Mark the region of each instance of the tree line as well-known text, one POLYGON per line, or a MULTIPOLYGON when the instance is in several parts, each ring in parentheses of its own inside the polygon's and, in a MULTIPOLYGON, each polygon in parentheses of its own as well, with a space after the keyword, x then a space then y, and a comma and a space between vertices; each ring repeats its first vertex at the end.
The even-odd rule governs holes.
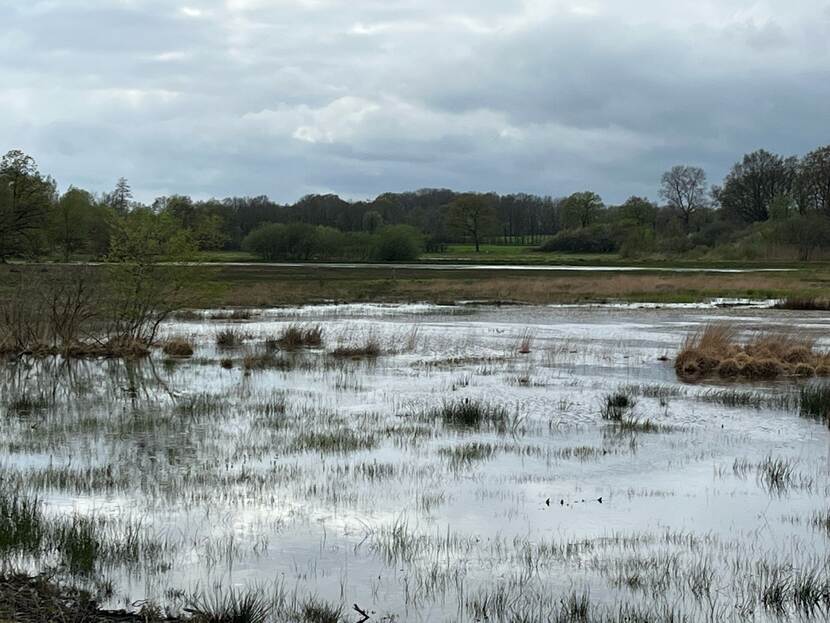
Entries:
POLYGON ((561 197, 528 194, 462 193, 444 189, 423 189, 411 192, 385 193, 370 201, 347 201, 334 194, 309 195, 290 205, 275 203, 265 196, 199 200, 183 195, 162 196, 148 205, 134 200, 128 180, 120 178, 110 193, 97 194, 72 186, 59 194, 55 180, 40 171, 32 157, 19 150, 9 151, 0 161, 0 262, 14 258, 109 259, 128 239, 161 256, 175 248, 177 254, 201 251, 246 250, 270 260, 340 259, 390 261, 413 260, 424 250, 438 254, 450 243, 468 243, 478 252, 483 244, 533 245, 543 251, 566 253, 619 253, 626 256, 675 255, 745 259, 791 254, 806 261, 830 245, 830 145, 818 148, 801 157, 784 157, 761 149, 741 157, 720 184, 710 186, 703 168, 677 164, 662 175, 658 201, 632 196, 620 205, 606 205, 598 194, 588 190, 561 197))

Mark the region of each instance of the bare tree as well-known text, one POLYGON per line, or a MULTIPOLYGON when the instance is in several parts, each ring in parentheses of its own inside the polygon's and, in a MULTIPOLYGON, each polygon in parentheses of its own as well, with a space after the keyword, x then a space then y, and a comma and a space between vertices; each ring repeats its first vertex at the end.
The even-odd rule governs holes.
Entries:
POLYGON ((496 209, 490 196, 472 193, 460 196, 450 204, 449 219, 451 226, 461 233, 473 239, 476 253, 480 252, 480 244, 483 238, 493 233, 496 226, 496 209))
POLYGON ((702 168, 684 165, 676 165, 670 170, 664 173, 661 180, 660 196, 666 200, 668 205, 676 209, 681 213, 686 231, 689 231, 691 215, 708 205, 706 175, 702 168))

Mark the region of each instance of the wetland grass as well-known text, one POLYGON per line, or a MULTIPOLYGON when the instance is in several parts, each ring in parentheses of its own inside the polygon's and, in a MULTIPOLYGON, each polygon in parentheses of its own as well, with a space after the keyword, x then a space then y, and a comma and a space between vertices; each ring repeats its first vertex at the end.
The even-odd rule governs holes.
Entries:
POLYGON ((714 376, 732 380, 768 380, 783 376, 803 377, 830 374, 830 355, 816 350, 813 341, 790 332, 759 332, 744 340, 740 340, 737 329, 729 324, 709 324, 686 338, 676 357, 674 365, 678 377, 686 381, 695 381, 714 376))
POLYGON ((174 336, 165 341, 162 348, 163 352, 170 357, 183 358, 192 357, 194 350, 193 345, 187 338, 180 336, 174 336))
POLYGON ((477 430, 486 425, 491 425, 498 429, 504 429, 508 423, 509 417, 505 407, 467 398, 462 400, 446 402, 440 407, 432 411, 429 419, 439 419, 447 428, 477 430))
POLYGON ((299 325, 292 324, 283 329, 277 337, 266 340, 266 345, 268 349, 296 350, 302 348, 316 348, 322 345, 323 330, 321 326, 317 325, 306 327, 299 325))
POLYGON ((380 356, 382 352, 380 341, 378 337, 374 335, 368 335, 361 343, 341 344, 331 351, 330 355, 335 358, 342 359, 374 359, 380 356))
POLYGON ((223 349, 231 349, 239 347, 245 338, 242 332, 236 329, 230 328, 226 328, 217 332, 215 338, 215 342, 218 348, 223 349))
POLYGON ((809 384, 801 388, 799 401, 800 415, 804 417, 814 418, 824 422, 830 426, 830 385, 826 384, 809 384))

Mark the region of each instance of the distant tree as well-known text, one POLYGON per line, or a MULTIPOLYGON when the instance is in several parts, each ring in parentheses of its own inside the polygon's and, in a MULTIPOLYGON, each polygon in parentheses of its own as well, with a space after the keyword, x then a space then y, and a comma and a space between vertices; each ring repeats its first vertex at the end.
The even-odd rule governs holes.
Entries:
POLYGON ((813 212, 803 215, 798 215, 781 223, 778 230, 781 241, 797 248, 800 261, 809 261, 817 250, 830 248, 830 218, 820 213, 813 212))
POLYGON ((373 209, 364 213, 362 220, 362 224, 363 230, 368 232, 373 233, 383 226, 384 220, 381 214, 373 209))
POLYGON ((40 240, 45 234, 48 210, 54 199, 55 185, 52 180, 41 175, 33 158, 18 150, 11 150, 0 161, 0 261, 4 262, 10 256, 27 254, 37 249, 40 240))
POLYGON ((561 204, 562 220, 563 226, 568 229, 588 227, 596 221, 601 211, 604 207, 601 197, 596 193, 589 191, 575 193, 566 198, 561 204))
POLYGON ((492 234, 497 228, 496 212, 495 207, 490 197, 481 194, 469 193, 458 197, 449 205, 449 223, 451 227, 461 234, 472 239, 476 253, 480 252, 480 244, 485 237, 492 234))
POLYGON ((116 213, 123 216, 129 212, 130 206, 130 201, 133 196, 130 186, 126 178, 120 177, 113 192, 110 196, 111 205, 116 213))
POLYGON ((684 165, 677 165, 662 175, 660 194, 667 202, 669 206, 675 209, 680 213, 686 232, 690 230, 690 222, 692 214, 708 205, 708 199, 706 189, 706 175, 702 168, 684 165))
POLYGON ((389 262, 414 261, 419 257, 423 244, 421 235, 415 228, 406 225, 385 226, 376 233, 372 242, 372 259, 379 261, 389 262))
POLYGON ((633 196, 626 200, 619 208, 620 217, 623 222, 637 225, 643 227, 647 227, 654 229, 656 225, 657 206, 653 203, 644 198, 633 196))
POLYGON ((770 216, 770 207, 776 197, 790 194, 796 174, 796 160, 787 159, 763 150, 758 150, 744 156, 741 162, 735 164, 725 179, 723 184, 717 193, 717 199, 724 213, 729 217, 749 223, 768 220, 770 216))
POLYGON ((227 240, 227 236, 224 231, 225 226, 221 216, 214 214, 204 214, 199 216, 193 231, 193 236, 200 250, 221 250, 227 240))
POLYGON ((798 176, 798 184, 803 193, 804 211, 812 209, 830 215, 830 144, 812 151, 803 158, 800 164, 798 176))
POLYGON ((95 201, 91 194, 78 188, 70 187, 53 206, 49 215, 50 238, 62 249, 64 261, 69 261, 71 255, 85 248, 90 240, 90 228, 94 214, 95 201))

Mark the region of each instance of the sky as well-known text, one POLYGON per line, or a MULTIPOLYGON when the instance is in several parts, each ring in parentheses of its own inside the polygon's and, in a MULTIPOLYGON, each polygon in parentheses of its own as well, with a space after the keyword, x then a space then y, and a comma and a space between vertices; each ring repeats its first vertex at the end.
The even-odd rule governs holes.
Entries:
POLYGON ((265 194, 280 202, 293 202, 305 194, 333 192, 352 200, 387 192, 440 186, 461 191, 529 192, 559 197, 589 188, 612 204, 634 194, 657 199, 661 173, 675 164, 701 165, 716 184, 742 154, 762 147, 784 155, 802 154, 830 141, 830 0, 695 0, 452 0, 0 0, 0 152, 19 147, 36 158, 41 170, 54 176, 62 189, 70 184, 97 192, 110 190, 121 175, 128 178, 139 201, 180 192, 200 198, 265 194))

